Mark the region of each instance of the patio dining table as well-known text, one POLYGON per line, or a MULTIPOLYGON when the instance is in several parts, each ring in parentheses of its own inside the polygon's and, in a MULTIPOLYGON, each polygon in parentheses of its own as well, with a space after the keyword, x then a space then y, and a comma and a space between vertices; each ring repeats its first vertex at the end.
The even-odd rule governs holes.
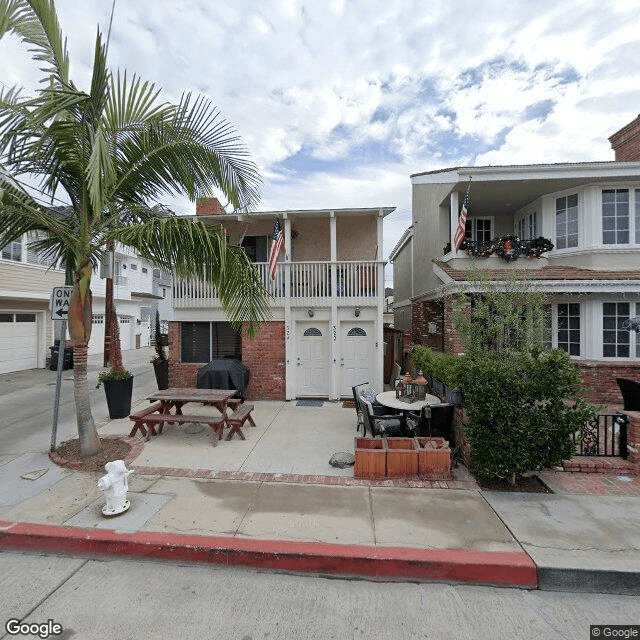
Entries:
POLYGON ((415 412, 419 413, 424 406, 433 406, 441 404, 443 403, 436 395, 426 394, 425 400, 417 400, 411 403, 408 403, 396 398, 396 391, 388 391, 377 394, 376 399, 380 404, 397 410, 415 412))

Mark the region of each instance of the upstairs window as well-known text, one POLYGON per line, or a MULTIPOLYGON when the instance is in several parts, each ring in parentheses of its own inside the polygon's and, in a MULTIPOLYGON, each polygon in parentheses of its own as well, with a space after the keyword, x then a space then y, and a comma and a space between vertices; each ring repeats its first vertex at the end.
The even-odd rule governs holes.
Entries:
POLYGON ((8 260, 19 262, 23 261, 22 260, 22 241, 15 241, 10 243, 2 249, 2 258, 8 260))
POLYGON ((470 218, 466 220, 465 233, 465 238, 469 240, 483 242, 489 242, 492 238, 492 219, 488 218, 470 218))
POLYGON ((241 246, 252 262, 257 263, 262 263, 267 262, 268 258, 269 244, 269 236, 245 236, 242 241, 241 246))
POLYGON ((607 189, 602 191, 602 238, 603 244, 628 244, 630 240, 629 233, 630 212, 629 205, 629 189, 607 189))
POLYGON ((539 235, 537 227, 537 212, 533 212, 524 216, 518 221, 517 235, 521 240, 536 239, 539 235))
POLYGON ((556 249, 564 249, 578 246, 578 194, 574 194, 556 199, 556 249))

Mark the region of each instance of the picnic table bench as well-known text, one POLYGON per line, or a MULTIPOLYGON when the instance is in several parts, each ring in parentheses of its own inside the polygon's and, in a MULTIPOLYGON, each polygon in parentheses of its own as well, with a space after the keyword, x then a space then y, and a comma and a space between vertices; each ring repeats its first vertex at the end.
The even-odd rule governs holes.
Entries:
POLYGON ((213 446, 217 446, 218 441, 221 439, 225 423, 224 417, 211 417, 203 415, 188 415, 180 414, 174 415, 166 413, 158 413, 162 408, 162 403, 157 402, 129 416, 134 423, 133 429, 129 434, 131 438, 139 430, 147 442, 153 434, 153 436, 161 434, 165 423, 185 424, 189 423, 202 424, 210 427, 213 432, 213 446), (158 425, 158 431, 154 428, 158 425))
POLYGON ((242 431, 242 427, 246 421, 249 421, 250 425, 254 427, 256 426, 251 414, 254 408, 252 404, 245 403, 239 405, 231 416, 227 417, 227 424, 231 427, 229 432, 227 435, 226 440, 230 440, 236 432, 242 440, 246 440, 244 434, 242 431))

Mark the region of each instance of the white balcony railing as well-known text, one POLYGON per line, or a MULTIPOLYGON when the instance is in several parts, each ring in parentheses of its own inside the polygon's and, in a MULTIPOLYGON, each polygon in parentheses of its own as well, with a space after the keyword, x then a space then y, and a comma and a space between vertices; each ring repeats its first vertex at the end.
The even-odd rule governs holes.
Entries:
MULTIPOLYGON (((334 296, 338 305, 350 305, 373 306, 377 305, 378 289, 378 274, 384 263, 375 261, 355 261, 332 262, 302 262, 282 263, 278 265, 275 278, 271 280, 267 263, 255 263, 267 291, 273 299, 273 305, 284 305, 288 296, 291 305, 297 306, 316 305, 329 305, 334 296), (289 273, 289 289, 287 297, 287 269, 289 273)), ((178 308, 203 308, 220 306, 215 288, 199 280, 173 278, 173 307, 178 308)))

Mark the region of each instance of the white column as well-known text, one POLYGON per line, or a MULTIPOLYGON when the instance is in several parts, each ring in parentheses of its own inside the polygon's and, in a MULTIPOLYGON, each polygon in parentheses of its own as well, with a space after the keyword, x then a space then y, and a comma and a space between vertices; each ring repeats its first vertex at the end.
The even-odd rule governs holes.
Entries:
POLYGON ((458 199, 458 191, 453 191, 450 195, 450 238, 451 248, 454 252, 454 239, 456 231, 458 224, 459 204, 458 199))
POLYGON ((376 341, 375 346, 375 371, 372 383, 377 389, 384 389, 384 340, 383 325, 385 277, 383 255, 383 228, 384 214, 380 209, 377 220, 377 290, 378 288, 376 321, 374 325, 375 337, 376 341))
POLYGON ((330 356, 331 364, 331 374, 330 395, 331 399, 335 399, 339 398, 340 369, 339 329, 337 307, 337 267, 336 263, 337 259, 337 224, 334 210, 330 212, 330 242, 331 276, 331 352, 330 356))
POLYGON ((297 386, 295 359, 295 344, 293 338, 293 331, 291 315, 290 280, 291 236, 291 221, 284 212, 285 252, 285 280, 284 284, 285 288, 284 305, 285 343, 285 396, 287 400, 295 399, 295 393, 297 386))

